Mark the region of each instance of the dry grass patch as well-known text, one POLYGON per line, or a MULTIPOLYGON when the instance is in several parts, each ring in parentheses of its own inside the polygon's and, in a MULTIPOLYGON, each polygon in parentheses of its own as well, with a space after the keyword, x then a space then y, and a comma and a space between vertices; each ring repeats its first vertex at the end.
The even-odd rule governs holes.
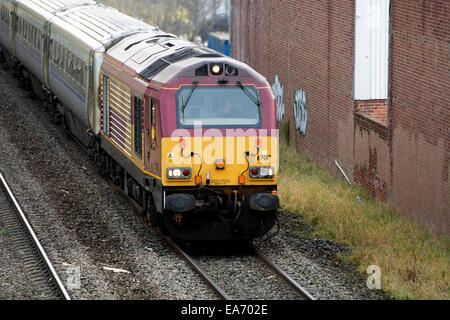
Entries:
POLYGON ((449 271, 450 252, 449 239, 440 237, 400 215, 386 204, 375 201, 371 195, 361 187, 349 185, 345 180, 336 178, 326 170, 314 164, 303 154, 296 152, 293 148, 282 145, 280 149, 281 157, 279 187, 282 209, 303 214, 306 221, 314 226, 316 236, 349 245, 352 249, 351 255, 343 258, 355 264, 363 274, 370 265, 380 266, 382 273, 382 289, 399 299, 450 299, 449 271))

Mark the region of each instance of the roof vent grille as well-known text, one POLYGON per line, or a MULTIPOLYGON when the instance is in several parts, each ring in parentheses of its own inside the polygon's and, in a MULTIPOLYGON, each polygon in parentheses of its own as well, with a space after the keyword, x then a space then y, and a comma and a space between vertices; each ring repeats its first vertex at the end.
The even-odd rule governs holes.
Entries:
POLYGON ((149 80, 154 77, 161 72, 170 65, 178 62, 184 60, 195 57, 204 58, 211 58, 222 57, 224 56, 215 51, 205 48, 193 47, 189 47, 157 60, 143 71, 139 74, 143 78, 149 80))
POLYGON ((150 79, 152 78, 161 72, 171 64, 162 58, 156 61, 138 75, 145 79, 150 79))

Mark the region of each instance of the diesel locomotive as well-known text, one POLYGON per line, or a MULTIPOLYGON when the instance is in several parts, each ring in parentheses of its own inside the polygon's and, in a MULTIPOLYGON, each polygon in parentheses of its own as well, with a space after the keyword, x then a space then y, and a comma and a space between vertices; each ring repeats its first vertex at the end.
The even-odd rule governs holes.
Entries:
POLYGON ((279 201, 277 194, 278 158, 278 135, 275 98, 266 79, 247 65, 210 49, 199 46, 90 0, 0 0, 0 45, 4 60, 24 84, 28 84, 50 112, 85 146, 90 157, 97 165, 101 173, 110 177, 147 216, 151 224, 158 227, 166 234, 182 240, 250 240, 267 234, 276 224, 279 201))

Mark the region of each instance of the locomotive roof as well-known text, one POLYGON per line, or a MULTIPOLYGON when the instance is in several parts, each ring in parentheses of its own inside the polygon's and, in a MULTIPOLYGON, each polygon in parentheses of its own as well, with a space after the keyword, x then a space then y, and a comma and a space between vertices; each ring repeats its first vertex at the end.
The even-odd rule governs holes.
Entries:
POLYGON ((218 52, 211 49, 199 46, 191 42, 159 30, 155 30, 151 32, 147 32, 128 37, 124 39, 108 50, 107 55, 113 58, 122 65, 132 69, 144 79, 162 83, 168 82, 183 71, 192 70, 207 63, 227 63, 239 68, 241 77, 251 75, 262 80, 262 76, 246 65, 232 58, 225 56, 218 52))

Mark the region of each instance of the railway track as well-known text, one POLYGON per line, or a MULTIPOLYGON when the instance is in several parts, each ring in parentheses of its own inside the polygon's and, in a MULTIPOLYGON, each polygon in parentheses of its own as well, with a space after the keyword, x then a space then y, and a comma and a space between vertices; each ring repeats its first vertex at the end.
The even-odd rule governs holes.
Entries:
MULTIPOLYGON (((233 300, 233 298, 214 280, 212 276, 207 273, 193 257, 192 257, 173 241, 169 238, 161 234, 162 238, 190 265, 223 300, 233 300)), ((259 250, 254 247, 254 256, 258 258, 262 262, 269 267, 275 275, 281 279, 295 291, 302 299, 307 300, 316 300, 310 293, 297 282, 294 280, 276 264, 259 250)))
POLYGON ((42 298, 48 300, 71 300, 71 299, 38 239, 31 226, 19 205, 5 179, 0 171, 0 218, 8 232, 8 235, 19 253, 25 267, 29 272, 29 276, 32 282, 42 290, 42 298))

